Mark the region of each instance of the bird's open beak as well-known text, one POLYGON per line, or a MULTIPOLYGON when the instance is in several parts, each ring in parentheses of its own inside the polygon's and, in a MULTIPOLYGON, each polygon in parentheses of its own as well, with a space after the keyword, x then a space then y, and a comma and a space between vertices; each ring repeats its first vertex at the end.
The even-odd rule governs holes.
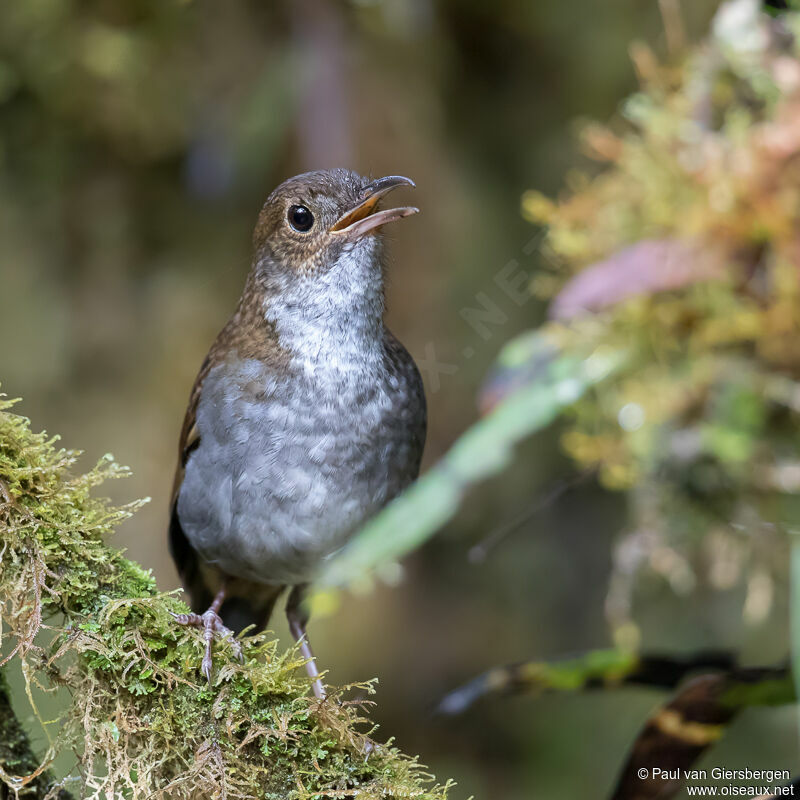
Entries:
POLYGON ((371 182, 362 192, 363 199, 353 208, 340 217, 330 229, 331 233, 346 234, 351 238, 356 239, 385 224, 417 213, 419 209, 412 207, 401 207, 375 211, 381 198, 393 189, 399 186, 406 186, 415 187, 414 182, 408 178, 400 176, 387 176, 371 182))

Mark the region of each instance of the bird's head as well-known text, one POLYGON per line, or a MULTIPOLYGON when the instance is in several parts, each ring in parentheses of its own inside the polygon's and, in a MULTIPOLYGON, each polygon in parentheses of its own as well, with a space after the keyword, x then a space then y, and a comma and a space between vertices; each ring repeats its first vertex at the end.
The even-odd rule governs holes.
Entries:
POLYGON ((279 185, 268 198, 260 213, 254 234, 255 260, 275 278, 312 277, 329 272, 346 257, 350 261, 370 260, 377 251, 377 234, 385 224, 416 213, 418 208, 404 207, 377 210, 381 199, 391 190, 401 186, 414 186, 413 180, 400 176, 387 176, 373 181, 345 168, 306 173, 292 178, 279 185))

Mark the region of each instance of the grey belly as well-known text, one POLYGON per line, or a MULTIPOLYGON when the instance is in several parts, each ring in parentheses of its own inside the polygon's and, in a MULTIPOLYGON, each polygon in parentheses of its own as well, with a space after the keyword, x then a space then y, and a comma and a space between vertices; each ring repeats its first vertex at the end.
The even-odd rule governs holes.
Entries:
POLYGON ((267 584, 303 583, 311 579, 322 561, 340 548, 357 529, 415 478, 420 455, 414 442, 415 410, 407 405, 404 393, 391 392, 392 386, 350 388, 345 385, 320 397, 314 387, 295 382, 287 392, 258 374, 258 365, 244 363, 237 368, 233 381, 222 365, 207 376, 197 414, 199 445, 190 456, 178 500, 178 515, 187 537, 202 559, 228 574, 267 584))

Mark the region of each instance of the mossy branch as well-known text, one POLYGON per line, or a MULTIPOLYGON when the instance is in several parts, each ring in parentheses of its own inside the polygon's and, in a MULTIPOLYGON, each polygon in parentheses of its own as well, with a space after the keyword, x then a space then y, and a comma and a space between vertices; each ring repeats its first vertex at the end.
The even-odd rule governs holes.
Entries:
MULTIPOLYGON (((26 683, 28 702, 33 704, 34 688, 46 691, 65 686, 71 699, 62 715, 50 755, 75 752, 75 794, 85 798, 321 798, 414 798, 445 800, 450 785, 436 785, 421 765, 391 745, 374 745, 363 705, 342 699, 347 688, 336 690, 322 703, 312 698, 296 651, 280 652, 276 641, 267 633, 242 638, 246 661, 240 664, 221 651, 212 686, 205 682, 199 670, 203 647, 199 632, 175 625, 170 612, 186 612, 186 606, 175 595, 159 593, 151 574, 104 543, 107 535, 141 505, 138 501, 119 508, 92 496, 94 486, 128 473, 107 455, 86 475, 72 474, 78 453, 57 448, 57 439, 32 431, 28 420, 9 411, 13 403, 0 396, 0 612, 3 625, 2 660, 19 662, 26 683)), ((34 773, 28 760, 12 760, 0 750, 1 779, 10 788, 19 788, 20 773, 34 773)), ((56 797, 60 788, 54 786, 43 795, 39 784, 34 796, 56 797)), ((19 794, 35 792, 31 782, 19 794)), ((370 683, 358 687, 370 693, 370 683)))
POLYGON ((55 779, 42 765, 34 752, 26 732, 16 716, 11 705, 9 689, 4 673, 0 671, 0 776, 2 780, 0 787, 0 800, 4 800, 24 792, 38 797, 53 796, 60 800, 72 800, 72 795, 57 785, 55 779))

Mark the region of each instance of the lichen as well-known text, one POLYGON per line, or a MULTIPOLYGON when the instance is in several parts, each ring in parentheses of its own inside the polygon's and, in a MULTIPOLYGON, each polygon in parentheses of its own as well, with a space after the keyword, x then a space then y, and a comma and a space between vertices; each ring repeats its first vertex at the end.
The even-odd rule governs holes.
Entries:
MULTIPOLYGON (((371 683, 336 689, 322 703, 310 696, 300 657, 294 649, 283 652, 269 632, 243 637, 245 664, 232 659, 229 646, 219 646, 213 683, 207 685, 199 669, 203 646, 199 632, 175 625, 171 613, 187 611, 179 596, 160 593, 151 574, 107 545, 106 536, 142 504, 137 501, 117 508, 91 491, 102 482, 128 473, 108 455, 86 474, 73 474, 79 453, 58 448, 57 438, 32 432, 29 420, 11 412, 12 402, 0 396, 0 612, 3 624, 3 652, 20 663, 28 689, 66 687, 71 700, 60 721, 59 732, 45 760, 59 753, 76 752, 77 764, 66 785, 83 798, 223 798, 246 797, 287 800, 311 798, 415 798, 445 800, 450 785, 437 785, 415 758, 407 757, 391 744, 375 744, 365 704, 345 700, 348 690, 372 691, 371 683)), ((33 780, 19 774, 31 765, 5 763, 3 770, 17 776, 16 788, 33 793, 33 780)))

